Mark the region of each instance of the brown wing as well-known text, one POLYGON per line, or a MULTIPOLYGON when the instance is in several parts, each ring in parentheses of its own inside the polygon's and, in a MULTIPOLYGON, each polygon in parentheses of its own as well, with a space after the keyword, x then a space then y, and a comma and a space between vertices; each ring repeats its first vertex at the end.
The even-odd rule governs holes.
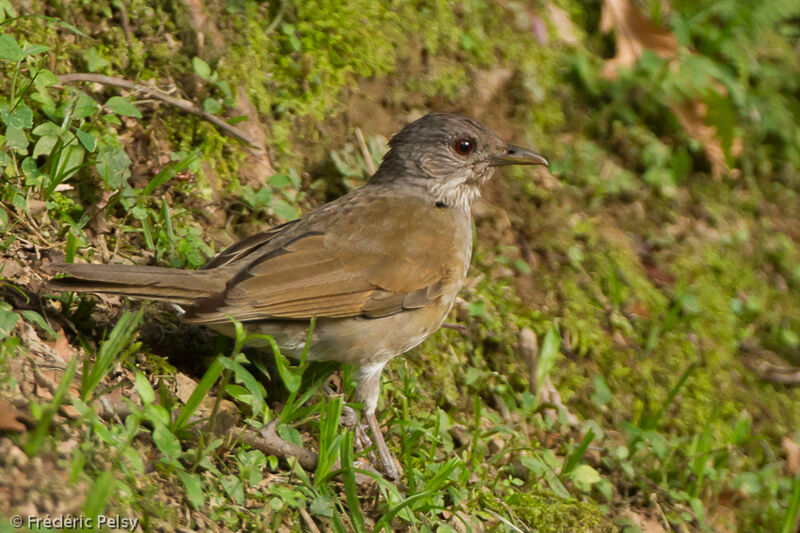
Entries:
MULTIPOLYGON (((282 246, 263 246, 264 240, 255 239, 228 255, 248 264, 230 282, 226 291, 218 298, 211 298, 195 307, 188 320, 198 323, 216 323, 228 321, 228 314, 238 320, 332 318, 359 316, 380 317, 423 306, 439 297, 448 281, 463 276, 463 245, 459 254, 453 241, 453 223, 445 218, 452 215, 425 205, 422 200, 412 199, 406 202, 389 201, 379 197, 368 201, 345 204, 344 208, 308 218, 303 233, 293 228, 282 246)), ((221 261, 225 268, 231 268, 232 261, 221 261)))
POLYGON ((270 242, 283 232, 288 230, 301 220, 299 219, 274 226, 266 231, 258 233, 242 240, 226 249, 202 267, 204 269, 220 268, 231 264, 240 260, 252 252, 270 242))

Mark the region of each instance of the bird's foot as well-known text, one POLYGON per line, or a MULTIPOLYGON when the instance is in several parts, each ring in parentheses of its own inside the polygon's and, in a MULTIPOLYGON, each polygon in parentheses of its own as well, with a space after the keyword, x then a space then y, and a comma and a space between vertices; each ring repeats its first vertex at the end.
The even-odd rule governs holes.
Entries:
POLYGON ((399 462, 391 452, 386 444, 374 413, 365 415, 366 422, 372 434, 374 444, 380 458, 381 465, 385 476, 392 481, 399 481, 403 474, 403 470, 399 462))

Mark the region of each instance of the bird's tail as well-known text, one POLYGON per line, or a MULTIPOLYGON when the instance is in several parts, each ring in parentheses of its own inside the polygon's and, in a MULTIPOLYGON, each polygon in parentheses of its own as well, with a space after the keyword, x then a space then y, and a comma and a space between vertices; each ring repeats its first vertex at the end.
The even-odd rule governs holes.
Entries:
POLYGON ((59 263, 48 265, 47 270, 54 274, 64 273, 69 276, 51 279, 46 288, 58 291, 91 292, 106 293, 184 304, 193 304, 203 299, 223 292, 227 283, 227 277, 217 269, 203 270, 186 270, 148 266, 109 264, 70 264, 59 263))

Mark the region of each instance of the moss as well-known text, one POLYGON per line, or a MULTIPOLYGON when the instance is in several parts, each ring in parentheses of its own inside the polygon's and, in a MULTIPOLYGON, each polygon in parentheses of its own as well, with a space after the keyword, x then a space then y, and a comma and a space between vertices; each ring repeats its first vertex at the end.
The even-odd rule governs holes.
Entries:
MULTIPOLYGON (((603 514, 597 505, 590 502, 584 502, 571 498, 561 498, 549 493, 536 489, 529 493, 517 493, 506 500, 505 505, 530 528, 534 531, 545 531, 555 533, 600 533, 619 531, 603 514)), ((504 507, 494 496, 484 495, 484 502, 486 506, 500 512, 504 507)))

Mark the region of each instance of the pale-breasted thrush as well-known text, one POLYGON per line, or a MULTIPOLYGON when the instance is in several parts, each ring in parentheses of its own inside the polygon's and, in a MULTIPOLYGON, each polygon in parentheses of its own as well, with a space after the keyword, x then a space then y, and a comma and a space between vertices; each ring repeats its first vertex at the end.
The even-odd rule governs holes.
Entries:
POLYGON ((397 466, 385 443, 375 415, 382 370, 390 359, 415 347, 440 327, 453 305, 468 269, 472 247, 470 204, 499 165, 547 165, 547 160, 528 150, 506 143, 480 122, 457 114, 433 113, 414 121, 393 137, 382 164, 367 184, 296 219, 252 236, 226 249, 199 271, 147 266, 80 264, 52 264, 49 270, 70 275, 50 281, 49 288, 64 291, 101 292, 172 302, 186 307, 185 321, 208 326, 229 335, 234 331, 229 316, 244 323, 248 331, 273 335, 282 352, 298 358, 303 349, 311 317, 317 317, 308 357, 312 360, 333 360, 357 366, 355 400, 364 404, 364 413, 388 477, 399 478, 397 466))

